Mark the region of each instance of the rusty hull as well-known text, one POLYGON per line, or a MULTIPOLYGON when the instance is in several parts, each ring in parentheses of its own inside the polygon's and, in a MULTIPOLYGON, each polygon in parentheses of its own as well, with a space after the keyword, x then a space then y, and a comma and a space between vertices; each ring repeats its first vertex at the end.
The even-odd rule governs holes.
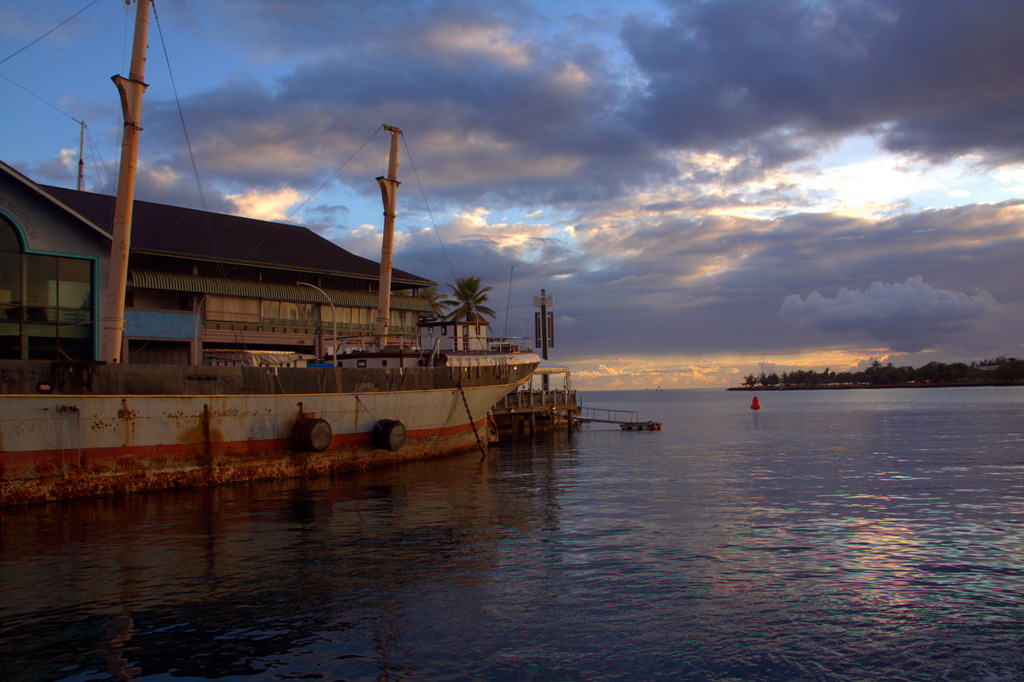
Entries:
MULTIPOLYGON (((220 452, 201 453, 185 447, 180 453, 150 457, 126 454, 109 457, 91 457, 81 461, 36 462, 32 476, 18 477, 4 476, 0 484, 0 506, 184 488, 202 487, 230 483, 317 475, 355 470, 447 455, 478 447, 472 428, 465 428, 445 435, 410 440, 397 452, 372 448, 369 433, 347 439, 335 435, 335 440, 353 440, 349 443, 334 445, 322 452, 297 452, 288 444, 283 447, 252 450, 243 454, 220 452)), ((482 431, 487 428, 482 421, 475 426, 482 431)))
POLYGON ((106 365, 0 360, 0 506, 277 478, 317 475, 445 455, 478 447, 476 429, 486 443, 486 414, 498 399, 527 379, 537 363, 488 367, 408 367, 357 369, 267 369, 263 368, 106 365), (325 420, 331 428, 329 445, 322 452, 309 451, 292 438, 297 422, 312 418, 325 420), (407 442, 395 452, 374 447, 370 434, 381 419, 402 421, 407 431, 407 442))

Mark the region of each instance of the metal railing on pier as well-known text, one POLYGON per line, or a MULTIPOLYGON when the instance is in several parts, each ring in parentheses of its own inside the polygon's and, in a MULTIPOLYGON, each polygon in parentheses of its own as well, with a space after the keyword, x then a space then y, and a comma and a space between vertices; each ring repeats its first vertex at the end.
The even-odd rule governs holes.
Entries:
POLYGON ((639 423, 638 412, 634 411, 609 409, 588 407, 580 407, 580 412, 576 419, 582 422, 590 422, 613 423, 621 424, 624 423, 639 423))
POLYGON ((573 418, 578 409, 578 392, 570 389, 537 390, 522 388, 508 394, 494 406, 491 412, 496 427, 508 437, 515 437, 514 433, 534 435, 535 431, 547 431, 560 428, 572 430, 575 426, 573 418))
POLYGON ((571 418, 578 423, 616 423, 623 430, 661 431, 661 422, 648 420, 641 421, 636 411, 607 409, 601 408, 581 407, 579 413, 571 418))
POLYGON ((497 407, 506 408, 524 408, 551 405, 576 405, 578 397, 576 390, 520 390, 509 393, 498 403, 497 407))

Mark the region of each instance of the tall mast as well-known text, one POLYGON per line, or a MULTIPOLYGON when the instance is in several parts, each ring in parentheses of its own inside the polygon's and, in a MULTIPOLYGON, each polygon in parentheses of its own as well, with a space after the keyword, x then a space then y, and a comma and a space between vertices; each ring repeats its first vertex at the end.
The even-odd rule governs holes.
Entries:
POLYGON ((394 227, 396 212, 396 199, 397 189, 400 183, 397 179, 399 140, 402 132, 399 128, 385 124, 383 128, 391 133, 389 164, 387 177, 376 177, 381 189, 384 211, 384 223, 379 281, 378 310, 376 325, 377 346, 382 349, 387 343, 389 327, 394 227))
POLYGON ((144 82, 150 0, 138 0, 130 72, 128 80, 116 74, 112 78, 120 94, 124 120, 121 156, 104 312, 102 322, 101 352, 103 360, 109 363, 120 362, 124 327, 124 312, 138 148, 143 93, 147 86, 144 82))

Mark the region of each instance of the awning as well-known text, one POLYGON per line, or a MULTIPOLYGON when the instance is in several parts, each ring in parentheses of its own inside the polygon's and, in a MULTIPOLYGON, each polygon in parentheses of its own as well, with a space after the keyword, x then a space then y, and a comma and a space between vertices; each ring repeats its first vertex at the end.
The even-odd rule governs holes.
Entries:
MULTIPOLYGON (((326 303, 320 292, 310 287, 194 275, 138 270, 129 270, 128 281, 136 288, 204 294, 209 294, 295 302, 326 303)), ((378 298, 375 293, 325 289, 332 302, 339 306, 369 308, 377 308, 378 298)), ((419 297, 391 295, 390 300, 391 309, 430 312, 431 308, 429 301, 419 297)))
POLYGON ((569 374, 569 367, 549 366, 535 368, 534 374, 544 375, 569 374))

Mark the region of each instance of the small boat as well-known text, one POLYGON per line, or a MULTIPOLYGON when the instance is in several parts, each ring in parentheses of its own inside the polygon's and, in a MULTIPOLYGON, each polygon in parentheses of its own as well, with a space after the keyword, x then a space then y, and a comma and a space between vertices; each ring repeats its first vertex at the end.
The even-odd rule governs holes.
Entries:
POLYGON ((647 421, 643 422, 633 422, 620 424, 620 429, 632 431, 635 430, 660 431, 662 427, 661 422, 653 421, 647 421))

